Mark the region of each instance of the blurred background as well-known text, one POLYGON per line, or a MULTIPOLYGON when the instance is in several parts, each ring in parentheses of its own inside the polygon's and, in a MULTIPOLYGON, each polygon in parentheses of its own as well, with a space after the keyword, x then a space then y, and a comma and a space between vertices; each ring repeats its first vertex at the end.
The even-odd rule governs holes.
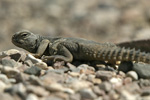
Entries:
POLYGON ((12 48, 16 48, 11 42, 11 36, 16 32, 22 30, 29 30, 34 33, 44 35, 54 36, 75 37, 85 38, 91 40, 99 42, 111 42, 116 43, 133 40, 145 39, 150 38, 150 0, 0 0, 0 51, 7 50, 12 48))

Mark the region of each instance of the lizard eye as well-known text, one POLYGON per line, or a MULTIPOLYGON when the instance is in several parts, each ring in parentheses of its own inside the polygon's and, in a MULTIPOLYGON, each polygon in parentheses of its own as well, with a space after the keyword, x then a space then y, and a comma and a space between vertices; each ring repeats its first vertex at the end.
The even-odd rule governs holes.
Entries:
POLYGON ((25 37, 29 34, 26 33, 21 34, 22 37, 25 37))

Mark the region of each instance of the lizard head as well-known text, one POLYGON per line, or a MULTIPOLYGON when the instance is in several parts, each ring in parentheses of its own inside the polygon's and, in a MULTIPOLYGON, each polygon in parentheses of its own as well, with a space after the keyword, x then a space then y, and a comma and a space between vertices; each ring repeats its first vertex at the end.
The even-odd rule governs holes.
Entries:
POLYGON ((36 51, 37 49, 39 36, 34 34, 31 32, 24 30, 26 31, 20 31, 15 33, 12 37, 12 43, 17 46, 26 50, 32 53, 36 53, 36 51))

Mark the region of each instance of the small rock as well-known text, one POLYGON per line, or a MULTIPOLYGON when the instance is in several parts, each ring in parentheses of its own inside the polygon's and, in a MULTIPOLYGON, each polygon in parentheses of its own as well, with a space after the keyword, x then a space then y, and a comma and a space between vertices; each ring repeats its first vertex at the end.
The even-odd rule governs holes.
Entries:
POLYGON ((83 64, 79 66, 76 68, 81 70, 80 71, 81 75, 82 73, 87 74, 94 74, 95 73, 95 69, 92 67, 85 64, 83 64))
POLYGON ((29 80, 29 75, 24 73, 20 73, 18 74, 13 78, 15 78, 17 83, 27 81, 25 80, 29 80))
POLYGON ((15 67, 17 64, 17 62, 15 60, 11 59, 2 59, 1 62, 2 65, 5 66, 15 67))
POLYGON ((16 83, 16 79, 13 78, 9 78, 9 82, 12 83, 16 83))
POLYGON ((148 87, 146 88, 144 88, 141 92, 141 96, 149 96, 150 94, 150 88, 148 87))
POLYGON ((24 71, 24 73, 26 73, 32 75, 40 75, 41 69, 35 66, 33 66, 29 68, 24 71))
POLYGON ((44 75, 45 76, 40 77, 40 80, 46 84, 47 85, 54 83, 58 83, 56 82, 63 83, 65 81, 65 77, 64 74, 60 74, 52 71, 49 71, 49 72, 44 75))
POLYGON ((0 99, 3 100, 16 100, 13 96, 9 95, 10 94, 0 92, 0 99))
POLYGON ((101 96, 105 95, 105 91, 99 88, 99 86, 94 86, 93 89, 93 91, 96 95, 101 96))
POLYGON ((4 82, 6 84, 10 84, 8 77, 4 74, 0 74, 0 80, 4 82))
POLYGON ((7 77, 12 77, 12 78, 16 76, 16 75, 20 73, 21 72, 17 69, 10 67, 6 66, 2 68, 1 72, 7 75, 7 77))
POLYGON ((93 85, 91 84, 93 83, 91 83, 87 81, 83 81, 75 80, 77 81, 73 81, 70 85, 69 83, 69 87, 76 91, 78 91, 82 89, 87 88, 93 85))
POLYGON ((63 92, 70 94, 75 94, 75 91, 69 88, 65 88, 64 87, 63 92))
POLYGON ((132 82, 132 78, 131 77, 127 77, 123 80, 123 84, 126 85, 131 83, 132 82))
POLYGON ((43 86, 43 83, 37 76, 31 75, 29 77, 24 74, 22 74, 22 76, 24 79, 23 75, 24 76, 27 78, 23 80, 29 80, 29 82, 33 85, 38 85, 43 86))
POLYGON ((69 96, 69 100, 81 100, 81 95, 78 93, 70 95, 69 96))
POLYGON ((29 94, 26 98, 26 100, 39 100, 37 96, 34 94, 29 94))
POLYGON ((60 84, 56 83, 53 83, 45 87, 50 91, 55 92, 59 92, 63 91, 64 87, 60 84))
POLYGON ((119 70, 119 75, 124 78, 126 75, 124 72, 120 71, 119 70))
POLYGON ((28 93, 32 93, 36 94, 36 95, 41 97, 42 96, 48 96, 49 94, 50 93, 43 88, 39 86, 29 85, 26 87, 28 93))
POLYGON ((67 100, 60 97, 52 95, 48 96, 43 100, 67 100))
POLYGON ((150 64, 140 63, 135 63, 133 67, 133 70, 137 73, 140 78, 150 79, 150 64))
POLYGON ((7 86, 4 82, 0 80, 0 93, 4 91, 4 90, 7 86))
POLYGON ((9 49, 11 50, 3 51, 3 55, 10 55, 15 54, 21 52, 19 50, 13 49, 9 49))
POLYGON ((21 94, 19 95, 25 97, 26 95, 26 89, 24 85, 22 84, 24 83, 20 83, 16 84, 9 88, 5 89, 5 92, 7 92, 11 94, 21 94))
POLYGON ((131 70, 132 70, 133 66, 133 63, 128 61, 123 61, 125 62, 121 62, 121 64, 119 66, 118 70, 121 71, 125 72, 125 73, 131 70))
POLYGON ((65 62, 63 61, 56 61, 53 66, 54 69, 57 69, 64 68, 65 62))
POLYGON ((138 95, 134 95, 129 92, 125 90, 122 90, 120 96, 120 100, 138 100, 139 96, 138 95))
POLYGON ((136 72, 134 71, 130 71, 126 74, 129 78, 130 77, 134 80, 138 80, 138 76, 136 72))
POLYGON ((77 68, 77 67, 70 63, 67 63, 67 67, 71 70, 73 70, 77 68))
POLYGON ((122 86, 122 82, 123 84, 122 79, 114 77, 112 78, 109 80, 111 84, 112 82, 112 85, 116 87, 117 86, 122 86))
POLYGON ((38 66, 36 67, 40 68, 44 70, 48 70, 48 67, 46 63, 44 62, 39 62, 41 63, 36 63, 35 66, 38 66))
POLYGON ((92 90, 88 88, 89 89, 83 89, 79 91, 82 99, 83 100, 89 99, 92 100, 96 98, 97 98, 97 96, 92 90))
POLYGON ((114 76, 116 75, 116 73, 108 71, 97 71, 96 74, 96 78, 99 78, 104 81, 107 80, 108 80, 114 76))
POLYGON ((109 92, 112 88, 112 85, 111 84, 107 82, 102 82, 104 83, 99 84, 99 88, 105 91, 105 92, 109 92))
POLYGON ((148 79, 140 79, 138 83, 139 83, 140 87, 143 87, 141 88, 146 87, 150 87, 150 80, 148 79))
POLYGON ((69 72, 67 73, 73 77, 79 77, 81 75, 77 72, 69 72))

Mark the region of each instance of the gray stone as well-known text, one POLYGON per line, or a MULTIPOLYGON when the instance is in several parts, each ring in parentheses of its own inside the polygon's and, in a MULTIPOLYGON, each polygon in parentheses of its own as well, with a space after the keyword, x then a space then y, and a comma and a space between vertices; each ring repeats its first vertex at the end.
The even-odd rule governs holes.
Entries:
POLYGON ((15 67, 17 64, 17 62, 15 60, 11 59, 2 59, 1 62, 2 65, 5 66, 15 67))
POLYGON ((12 78, 16 76, 16 75, 20 73, 21 72, 17 69, 10 67, 6 66, 2 68, 1 71, 3 73, 7 75, 7 77, 12 77, 12 78))
POLYGON ((81 100, 81 95, 79 93, 75 94, 69 95, 69 99, 72 100, 81 100))
POLYGON ((20 94, 20 96, 25 97, 26 95, 26 90, 25 86, 21 83, 20 83, 13 85, 13 86, 6 89, 5 88, 5 92, 7 92, 11 94, 20 94))
POLYGON ((29 94, 26 98, 26 100, 39 100, 37 96, 34 94, 29 94))
POLYGON ((122 61, 118 68, 119 71, 122 71, 126 73, 126 72, 131 71, 133 67, 133 63, 131 62, 124 61, 123 63, 122 61))
POLYGON ((107 80, 108 80, 114 76, 115 74, 116 76, 116 73, 108 71, 97 71, 96 74, 96 78, 99 78, 104 81, 107 80))
POLYGON ((36 67, 40 68, 44 70, 48 70, 48 67, 46 63, 44 62, 39 62, 41 63, 36 63, 35 66, 38 66, 36 67))
POLYGON ((52 95, 47 97, 43 100, 64 100, 64 99, 57 96, 54 96, 52 95))
POLYGON ((112 85, 111 84, 107 82, 102 82, 104 83, 99 84, 99 88, 105 91, 105 92, 109 92, 112 88, 112 85))
POLYGON ((83 81, 82 79, 82 81, 76 80, 77 81, 73 81, 73 82, 69 84, 69 88, 71 88, 75 91, 77 91, 81 90, 85 88, 88 88, 92 86, 92 83, 87 81, 83 81))
POLYGON ((29 68, 24 71, 24 73, 26 73, 32 75, 40 75, 41 69, 35 66, 33 66, 29 68))
POLYGON ((143 88, 146 87, 150 87, 150 80, 148 79, 140 79, 138 82, 138 84, 141 85, 139 86, 143 88))
POLYGON ((4 74, 0 74, 0 80, 2 80, 5 84, 9 84, 10 83, 8 77, 4 74))
POLYGON ((99 86, 95 86, 92 88, 94 93, 99 96, 101 96, 105 95, 105 91, 99 88, 99 86))
POLYGON ((133 70, 137 73, 140 78, 150 79, 150 64, 140 63, 135 63, 133 67, 133 70))
POLYGON ((150 87, 148 87, 141 90, 141 96, 149 96, 150 94, 150 87))
POLYGON ((2 81, 0 79, 0 94, 3 90, 4 91, 5 88, 7 88, 8 84, 6 84, 2 81))
POLYGON ((0 91, 0 99, 3 100, 17 100, 10 95, 5 93, 1 93, 0 91))
POLYGON ((134 71, 130 71, 128 72, 127 72, 126 76, 127 74, 127 76, 132 78, 134 80, 138 80, 138 76, 136 72, 134 71))
POLYGON ((39 86, 29 85, 26 87, 28 93, 32 93, 37 95, 38 96, 42 97, 43 96, 48 96, 49 94, 50 93, 43 88, 39 86))
POLYGON ((83 100, 89 99, 92 100, 96 98, 97 98, 97 96, 92 90, 88 88, 89 89, 83 89, 79 91, 82 99, 83 100))
POLYGON ((122 90, 120 96, 120 100, 139 100, 139 96, 137 95, 135 95, 125 90, 122 90))

